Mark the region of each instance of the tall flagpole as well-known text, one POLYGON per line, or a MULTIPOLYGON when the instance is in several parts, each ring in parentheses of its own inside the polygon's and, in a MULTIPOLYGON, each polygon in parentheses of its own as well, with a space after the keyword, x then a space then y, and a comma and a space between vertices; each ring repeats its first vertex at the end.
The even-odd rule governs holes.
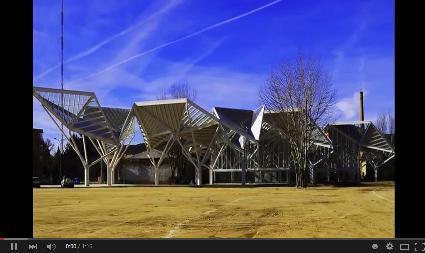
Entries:
MULTIPOLYGON (((61 113, 64 113, 64 104, 63 91, 64 87, 63 83, 64 65, 63 55, 64 47, 64 38, 63 33, 64 23, 63 4, 63 0, 61 0, 61 91, 62 89, 61 96, 61 104, 63 112, 61 113)), ((61 135, 61 152, 59 168, 60 170, 60 177, 62 177, 62 161, 61 157, 64 149, 63 148, 63 123, 61 123, 61 130, 62 128, 61 135)))

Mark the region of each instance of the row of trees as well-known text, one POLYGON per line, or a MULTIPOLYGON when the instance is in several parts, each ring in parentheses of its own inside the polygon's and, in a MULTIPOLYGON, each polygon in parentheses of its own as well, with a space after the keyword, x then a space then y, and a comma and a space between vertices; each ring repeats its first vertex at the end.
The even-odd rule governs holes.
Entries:
MULTIPOLYGON (((84 177, 84 168, 75 152, 69 144, 65 145, 62 153, 59 148, 59 147, 53 152, 54 145, 49 138, 42 140, 40 148, 40 156, 42 180, 47 184, 58 184, 64 175, 65 176, 73 178, 78 177, 81 181, 84 177)), ((86 143, 88 159, 93 161, 99 157, 93 146, 86 143)), ((101 174, 102 165, 99 163, 92 167, 91 171, 91 179, 101 174)), ((82 138, 74 134, 74 138, 80 150, 83 150, 83 145, 82 138)))
POLYGON ((197 97, 197 91, 195 88, 191 87, 188 81, 187 80, 183 80, 183 81, 176 82, 172 84, 171 85, 168 89, 163 89, 157 97, 157 100, 163 100, 173 98, 187 98, 192 101, 195 101, 197 97))

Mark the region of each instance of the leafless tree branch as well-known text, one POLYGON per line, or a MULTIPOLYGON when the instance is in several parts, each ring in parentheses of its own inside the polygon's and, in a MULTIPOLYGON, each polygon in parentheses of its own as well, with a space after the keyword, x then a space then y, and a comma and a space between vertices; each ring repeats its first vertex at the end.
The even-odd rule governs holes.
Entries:
POLYGON ((272 112, 275 116, 272 123, 286 140, 290 143, 291 148, 290 154, 296 177, 296 187, 306 187, 308 168, 308 150, 312 146, 314 139, 314 132, 318 126, 323 126, 332 120, 332 112, 335 104, 336 92, 332 87, 331 78, 324 68, 320 61, 311 56, 306 57, 300 53, 294 62, 287 60, 278 65, 271 73, 265 84, 260 91, 260 100, 265 106, 268 111, 272 112))

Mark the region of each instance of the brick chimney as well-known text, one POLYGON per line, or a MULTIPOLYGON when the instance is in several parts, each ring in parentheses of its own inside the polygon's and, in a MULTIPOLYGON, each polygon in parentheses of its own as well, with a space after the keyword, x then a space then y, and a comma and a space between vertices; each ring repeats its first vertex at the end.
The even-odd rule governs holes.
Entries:
MULTIPOLYGON (((363 95, 363 91, 360 91, 360 112, 359 110, 360 121, 364 121, 364 108, 363 95)), ((364 124, 361 124, 361 127, 364 128, 364 124)))

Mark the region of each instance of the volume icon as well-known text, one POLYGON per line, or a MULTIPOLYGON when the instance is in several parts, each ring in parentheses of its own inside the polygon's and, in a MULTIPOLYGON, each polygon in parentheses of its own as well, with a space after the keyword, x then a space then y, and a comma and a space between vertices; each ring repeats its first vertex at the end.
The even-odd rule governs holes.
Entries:
POLYGON ((46 247, 48 249, 51 251, 54 251, 56 249, 56 245, 54 244, 47 244, 46 247))

